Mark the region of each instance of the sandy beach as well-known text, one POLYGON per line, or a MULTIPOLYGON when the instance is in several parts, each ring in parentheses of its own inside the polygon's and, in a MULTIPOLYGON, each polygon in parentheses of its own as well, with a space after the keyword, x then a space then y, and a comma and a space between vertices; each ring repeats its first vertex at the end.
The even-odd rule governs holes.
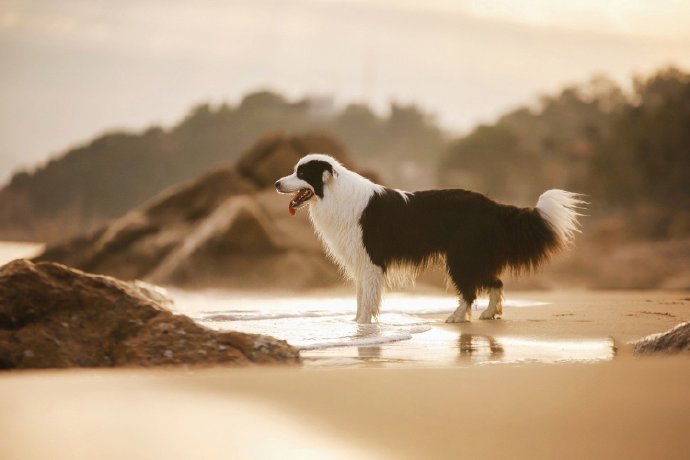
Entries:
POLYGON ((478 366, 470 368, 400 369, 339 369, 323 370, 263 369, 183 371, 83 371, 13 374, 0 378, 0 398, 2 406, 3 459, 74 458, 453 458, 687 458, 690 442, 687 436, 690 402, 687 392, 690 364, 687 358, 624 359, 599 364, 478 366))
POLYGON ((133 369, 7 372, 0 375, 0 425, 3 459, 62 458, 448 458, 686 458, 690 449, 690 396, 686 390, 690 375, 690 361, 685 357, 634 357, 626 342, 667 329, 690 318, 690 294, 686 292, 579 292, 531 292, 528 296, 549 303, 539 306, 507 309, 503 320, 457 325, 433 322, 433 329, 460 337, 470 334, 481 338, 508 336, 534 340, 576 343, 609 336, 614 352, 604 359, 547 364, 531 361, 486 363, 461 357, 474 352, 457 339, 447 352, 458 357, 453 364, 407 362, 405 366, 394 365, 397 342, 380 345, 377 358, 351 365, 290 368, 133 369))

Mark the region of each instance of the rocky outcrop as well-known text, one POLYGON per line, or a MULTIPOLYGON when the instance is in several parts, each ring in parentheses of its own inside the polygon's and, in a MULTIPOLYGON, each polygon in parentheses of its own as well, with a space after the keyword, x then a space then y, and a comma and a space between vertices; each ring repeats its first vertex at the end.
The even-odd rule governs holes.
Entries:
POLYGON ((665 332, 648 336, 633 343, 633 348, 635 353, 643 354, 660 353, 671 353, 690 352, 690 322, 684 322, 665 332))
POLYGON ((306 287, 326 287, 338 282, 339 278, 336 267, 327 261, 308 221, 304 215, 291 218, 287 211, 288 198, 275 194, 273 186, 276 179, 291 172, 298 159, 310 152, 329 153, 352 168, 352 161, 342 145, 332 137, 320 133, 290 137, 280 134, 272 134, 261 139, 233 166, 221 167, 189 182, 170 189, 93 234, 50 247, 35 260, 60 262, 90 272, 109 275, 128 280, 141 279, 159 284, 198 288, 205 287, 296 290, 306 287))
POLYGON ((216 332, 199 326, 186 316, 173 314, 166 307, 171 301, 152 286, 141 283, 124 282, 110 277, 89 274, 54 263, 34 263, 24 260, 16 260, 0 268, 0 369, 182 365, 239 365, 255 363, 299 363, 299 352, 284 341, 265 336, 233 332, 216 332))

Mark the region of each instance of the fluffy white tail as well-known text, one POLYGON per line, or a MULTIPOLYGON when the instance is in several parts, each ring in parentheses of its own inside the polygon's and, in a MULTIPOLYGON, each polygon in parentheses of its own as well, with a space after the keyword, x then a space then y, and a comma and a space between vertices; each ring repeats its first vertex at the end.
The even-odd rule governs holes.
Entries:
POLYGON ((539 197, 536 208, 542 217, 547 221, 558 236, 562 246, 567 246, 572 245, 575 233, 580 232, 579 227, 578 217, 583 215, 577 211, 584 209, 587 203, 579 198, 582 196, 579 194, 557 189, 552 189, 545 192, 539 197))

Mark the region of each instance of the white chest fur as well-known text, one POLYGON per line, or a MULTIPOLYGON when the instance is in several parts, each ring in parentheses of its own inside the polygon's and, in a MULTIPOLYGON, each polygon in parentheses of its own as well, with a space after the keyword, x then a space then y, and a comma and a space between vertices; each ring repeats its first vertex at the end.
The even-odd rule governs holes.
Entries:
POLYGON ((362 214, 372 195, 383 188, 357 175, 344 171, 324 188, 324 199, 315 199, 309 208, 310 218, 317 234, 324 244, 328 253, 341 268, 346 276, 353 279, 371 267, 372 263, 362 241, 362 232, 360 221, 362 214))

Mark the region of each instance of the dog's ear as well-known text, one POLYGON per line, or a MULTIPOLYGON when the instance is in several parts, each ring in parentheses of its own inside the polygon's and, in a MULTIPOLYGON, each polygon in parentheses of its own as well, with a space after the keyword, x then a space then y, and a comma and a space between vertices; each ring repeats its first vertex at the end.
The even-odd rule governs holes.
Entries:
POLYGON ((328 167, 324 169, 323 173, 322 174, 322 182, 325 184, 329 182, 331 178, 336 177, 338 176, 337 172, 331 167, 333 166, 328 165, 328 167))

